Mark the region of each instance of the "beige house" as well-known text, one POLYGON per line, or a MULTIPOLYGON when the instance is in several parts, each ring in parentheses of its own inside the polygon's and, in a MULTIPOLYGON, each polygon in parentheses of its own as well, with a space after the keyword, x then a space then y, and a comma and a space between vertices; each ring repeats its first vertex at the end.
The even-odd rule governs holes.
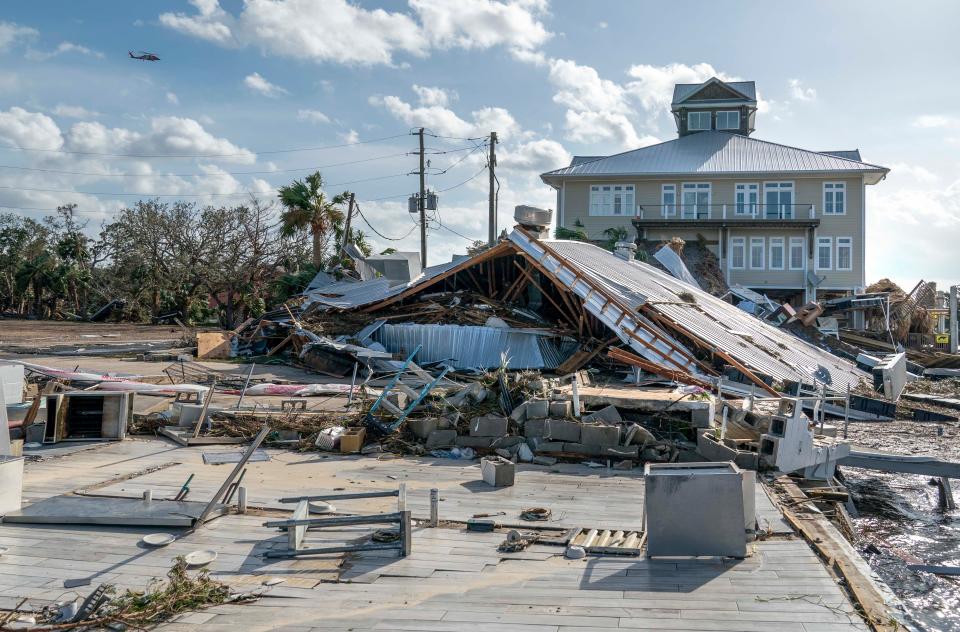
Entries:
POLYGON ((811 151, 752 138, 757 105, 754 82, 723 82, 715 78, 701 84, 677 84, 672 107, 678 130, 677 139, 611 156, 576 156, 568 167, 542 174, 542 180, 557 190, 557 226, 583 229, 591 240, 606 240, 605 229, 622 226, 639 240, 658 242, 678 237, 688 241, 702 240, 718 257, 728 285, 739 284, 778 299, 798 302, 851 293, 865 286, 865 187, 880 182, 890 170, 862 161, 858 151, 811 151))

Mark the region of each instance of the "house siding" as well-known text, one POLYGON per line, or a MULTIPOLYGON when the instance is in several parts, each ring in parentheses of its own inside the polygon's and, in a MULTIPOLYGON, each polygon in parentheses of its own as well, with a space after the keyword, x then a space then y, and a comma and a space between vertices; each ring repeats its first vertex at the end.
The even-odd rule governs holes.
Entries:
MULTIPOLYGON (((813 204, 820 225, 809 234, 807 229, 783 225, 771 219, 769 228, 751 229, 733 227, 729 229, 730 237, 745 236, 761 236, 765 239, 764 270, 729 270, 730 282, 758 288, 769 287, 803 288, 805 272, 767 269, 769 264, 769 238, 783 236, 788 251, 790 236, 805 236, 809 269, 814 270, 817 237, 832 238, 831 270, 816 270, 817 276, 826 276, 819 289, 852 289, 865 285, 863 229, 865 218, 863 177, 814 177, 777 174, 766 176, 652 178, 632 177, 564 181, 560 217, 564 227, 573 228, 578 220, 591 240, 603 240, 606 228, 624 227, 632 237, 636 235, 631 216, 589 216, 590 186, 600 184, 632 184, 635 188, 635 201, 646 219, 661 218, 661 188, 663 184, 675 184, 680 205, 683 183, 711 182, 711 217, 718 220, 723 217, 722 205, 727 204, 727 218, 734 219, 735 185, 739 183, 759 183, 760 199, 763 203, 763 183, 770 182, 792 181, 794 185, 795 217, 806 220, 809 216, 808 205, 813 204), (844 215, 824 215, 824 182, 841 182, 845 183, 846 211, 844 215), (852 269, 848 271, 836 270, 836 237, 851 237, 853 242, 852 269)), ((652 228, 647 230, 647 240, 665 240, 675 236, 690 241, 703 237, 709 246, 722 260, 724 270, 728 268, 729 243, 720 252, 721 229, 698 226, 694 219, 668 228, 652 228)))

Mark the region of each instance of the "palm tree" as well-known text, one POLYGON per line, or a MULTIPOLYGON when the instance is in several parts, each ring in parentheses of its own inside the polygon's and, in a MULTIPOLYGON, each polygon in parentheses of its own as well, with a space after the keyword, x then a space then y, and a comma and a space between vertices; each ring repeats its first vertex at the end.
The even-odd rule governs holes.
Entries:
POLYGON ((278 197, 285 210, 281 214, 281 233, 286 236, 292 236, 302 230, 309 230, 312 238, 312 262, 317 271, 323 268, 325 252, 333 227, 344 219, 343 213, 338 207, 338 198, 330 200, 323 191, 323 180, 319 171, 307 176, 304 181, 296 180, 291 184, 281 187, 278 191, 278 197))

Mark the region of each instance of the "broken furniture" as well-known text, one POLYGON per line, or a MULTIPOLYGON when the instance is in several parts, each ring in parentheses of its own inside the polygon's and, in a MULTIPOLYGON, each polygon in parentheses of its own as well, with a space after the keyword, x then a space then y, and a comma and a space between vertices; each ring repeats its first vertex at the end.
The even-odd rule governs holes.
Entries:
POLYGON ((409 415, 444 377, 449 372, 449 367, 444 367, 436 377, 431 379, 418 393, 401 381, 405 373, 409 370, 414 358, 422 347, 417 345, 379 395, 367 413, 365 422, 368 426, 382 434, 390 434, 396 430, 409 415), (402 393, 409 400, 409 404, 403 408, 392 403, 387 397, 392 392, 402 393), (395 420, 386 422, 373 415, 381 407, 396 416, 395 420))
POLYGON ((125 439, 128 421, 133 417, 134 394, 129 392, 76 391, 55 394, 46 396, 47 411, 44 443, 56 443, 62 441, 114 440, 125 439))
POLYGON ((898 353, 884 358, 871 369, 874 381, 874 387, 878 392, 882 392, 886 398, 892 401, 897 401, 903 391, 907 381, 907 362, 905 353, 898 353))
POLYGON ((323 554, 380 550, 397 550, 401 558, 410 555, 412 534, 411 512, 406 506, 406 489, 404 484, 400 484, 398 490, 382 492, 367 492, 282 498, 278 502, 285 503, 298 503, 290 520, 264 522, 264 526, 280 528, 287 531, 287 548, 280 550, 269 550, 264 555, 269 558, 281 558, 323 554), (391 537, 379 538, 373 533, 373 541, 350 545, 306 548, 305 540, 308 529, 316 529, 371 524, 397 524, 397 530, 391 537), (342 516, 327 518, 309 518, 310 503, 317 501, 340 501, 345 500, 390 497, 398 497, 397 512, 370 515, 342 516))
POLYGON ((586 553, 594 555, 621 555, 636 556, 640 555, 646 539, 643 531, 626 530, 590 529, 578 528, 572 532, 567 546, 571 547, 575 546, 582 547, 586 553))
POLYGON ((706 463, 654 464, 648 463, 645 467, 644 515, 648 556, 724 556, 742 558, 746 556, 747 529, 752 530, 755 522, 753 506, 755 474, 742 472, 734 463, 706 463))

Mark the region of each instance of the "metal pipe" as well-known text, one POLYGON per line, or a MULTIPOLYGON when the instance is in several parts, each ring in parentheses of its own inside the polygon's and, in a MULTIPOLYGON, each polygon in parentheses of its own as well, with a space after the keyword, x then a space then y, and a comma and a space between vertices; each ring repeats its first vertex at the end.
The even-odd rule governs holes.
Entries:
POLYGON ((399 522, 403 516, 399 512, 384 514, 377 514, 366 516, 348 516, 329 518, 309 518, 263 522, 264 527, 284 527, 307 526, 317 528, 365 524, 375 524, 399 522))
POLYGON ((333 553, 356 552, 378 550, 402 550, 401 541, 394 543, 373 543, 357 545, 350 545, 307 549, 270 551, 265 551, 265 557, 271 558, 290 557, 296 557, 306 555, 333 553))
POLYGON ((246 377, 246 379, 242 389, 235 408, 239 410, 250 382, 255 365, 255 363, 251 363, 250 369, 246 377))
POLYGON ((281 498, 277 502, 284 503, 297 503, 302 500, 313 501, 342 500, 372 498, 399 496, 399 490, 391 491, 369 492, 362 492, 343 494, 331 494, 281 498))

